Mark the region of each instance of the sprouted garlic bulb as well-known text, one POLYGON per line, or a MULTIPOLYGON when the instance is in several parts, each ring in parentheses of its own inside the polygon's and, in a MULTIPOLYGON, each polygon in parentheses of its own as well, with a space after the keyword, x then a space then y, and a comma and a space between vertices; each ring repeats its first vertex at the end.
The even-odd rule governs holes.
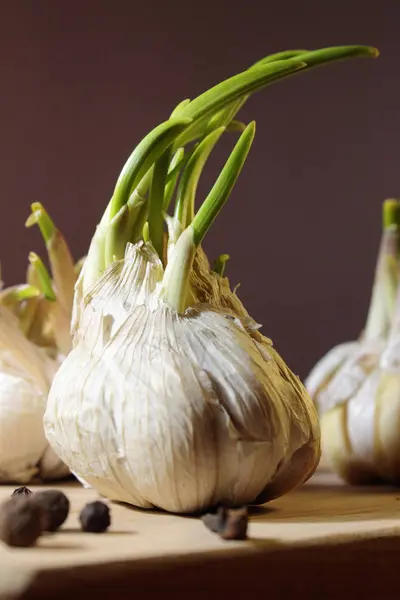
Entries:
POLYGON ((352 484, 386 483, 398 485, 400 481, 400 342, 399 334, 400 328, 400 292, 397 298, 396 312, 389 338, 375 368, 366 376, 362 384, 347 402, 339 404, 321 416, 321 424, 324 452, 332 468, 346 481, 352 484))
POLYGON ((320 432, 315 406, 303 386, 247 312, 223 274, 226 255, 219 257, 212 270, 202 247, 203 240, 226 201, 244 165, 255 135, 255 124, 243 125, 233 119, 251 92, 285 76, 337 59, 358 56, 376 56, 376 51, 362 46, 306 51, 291 51, 268 57, 250 69, 219 84, 193 100, 181 102, 169 119, 150 132, 136 147, 121 172, 110 201, 94 235, 75 289, 73 324, 73 348, 53 380, 44 419, 46 435, 53 449, 78 477, 106 497, 144 508, 156 507, 179 514, 200 511, 222 503, 237 505, 266 502, 298 487, 313 474, 320 456, 320 432), (199 178, 208 158, 221 136, 229 131, 242 133, 209 194, 196 211, 195 202, 199 178), (168 212, 174 198, 174 211, 168 212))
POLYGON ((52 380, 60 364, 71 348, 70 326, 73 302, 74 286, 78 275, 66 242, 43 207, 37 203, 32 205, 32 213, 26 225, 38 224, 46 244, 53 277, 51 278, 45 265, 37 254, 31 252, 26 284, 2 288, 0 295, 0 483, 28 483, 32 480, 56 480, 70 475, 69 470, 50 447, 44 434, 43 419, 47 397, 52 380))
MULTIPOLYGON (((397 290, 399 283, 400 217, 400 203, 395 200, 386 200, 383 206, 383 230, 376 269, 372 296, 366 324, 361 336, 340 366, 334 373, 328 375, 313 397, 319 410, 322 432, 322 456, 321 463, 337 472, 348 481, 356 483, 369 482, 379 477, 378 469, 374 469, 375 444, 381 445, 385 439, 376 439, 377 435, 384 434, 383 430, 378 434, 376 422, 377 386, 385 365, 384 358, 388 353, 388 342, 392 343, 397 290)), ((392 349, 389 356, 393 356, 392 349)))
MULTIPOLYGON (((305 380, 307 390, 322 412, 329 408, 329 401, 324 391, 331 383, 334 378, 337 382, 336 374, 343 368, 353 370, 352 363, 360 364, 360 368, 370 370, 376 362, 386 340, 392 324, 398 279, 399 237, 398 225, 400 221, 399 214, 399 202, 393 199, 387 199, 383 204, 382 213, 383 229, 379 248, 371 298, 367 318, 364 329, 357 340, 345 342, 336 346, 329 351, 316 363, 305 380), (328 402, 326 407, 323 402, 328 402)), ((356 385, 356 373, 352 379, 356 385)), ((362 373, 359 369, 359 376, 363 379, 362 373)))

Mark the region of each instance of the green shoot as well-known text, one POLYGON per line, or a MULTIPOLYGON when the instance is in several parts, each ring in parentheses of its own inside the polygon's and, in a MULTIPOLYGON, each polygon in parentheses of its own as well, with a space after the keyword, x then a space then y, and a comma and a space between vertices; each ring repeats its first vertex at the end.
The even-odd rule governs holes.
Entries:
POLYGON ((227 254, 221 254, 215 261, 213 267, 213 271, 222 278, 225 270, 226 263, 229 259, 231 257, 227 254))
POLYGON ((189 116, 193 118, 193 123, 185 132, 178 137, 175 143, 179 145, 183 145, 215 127, 226 125, 231 121, 252 93, 273 82, 301 71, 335 61, 363 57, 376 57, 380 54, 376 48, 366 46, 352 45, 323 48, 315 51, 299 50, 291 50, 273 54, 262 59, 253 65, 245 72, 234 76, 215 86, 185 105, 178 112, 180 116, 189 116), (260 68, 266 68, 264 81, 261 74, 260 68), (249 75, 247 81, 248 85, 247 90, 244 82, 249 75), (250 74, 261 76, 253 79, 250 74), (214 120, 209 123, 210 116, 214 120))
POLYGON ((258 61, 252 67, 262 64, 266 64, 280 60, 283 60, 297 58, 301 55, 310 51, 303 49, 301 50, 290 50, 282 51, 269 55, 258 61))
POLYGON ((149 225, 148 221, 146 221, 143 227, 143 233, 142 231, 143 240, 146 244, 147 243, 150 241, 149 229, 149 225))
POLYGON ((242 133, 244 132, 246 128, 246 124, 240 121, 236 120, 231 120, 233 121, 230 121, 226 128, 226 131, 233 132, 238 132, 242 133))
POLYGON ((305 67, 306 63, 296 60, 284 60, 253 68, 232 77, 218 84, 191 101, 180 113, 180 117, 190 117, 193 121, 192 125, 187 128, 187 130, 177 137, 174 143, 175 149, 193 139, 193 132, 198 126, 197 120, 205 120, 204 131, 207 127, 208 121, 215 113, 229 106, 235 101, 268 85, 305 67))
POLYGON ((176 188, 177 182, 182 169, 187 161, 190 155, 185 153, 184 148, 178 148, 173 157, 170 164, 170 168, 167 176, 164 194, 164 204, 163 208, 164 212, 168 211, 173 195, 176 188))
POLYGON ((124 253, 126 243, 130 241, 134 243, 146 235, 162 258, 164 245, 164 217, 168 210, 176 189, 178 188, 175 214, 186 228, 193 218, 190 231, 180 245, 188 244, 188 255, 192 255, 189 234, 193 232, 195 246, 200 243, 227 199, 246 158, 254 136, 254 122, 247 126, 234 118, 251 94, 281 79, 330 62, 360 57, 377 57, 379 52, 374 48, 366 46, 337 46, 313 51, 305 50, 288 50, 265 57, 246 70, 223 81, 191 100, 185 99, 173 110, 170 118, 156 127, 137 145, 121 171, 111 199, 93 238, 85 269, 85 285, 93 282, 110 262, 124 253), (211 191, 194 217, 194 198, 201 170, 208 155, 201 144, 208 143, 221 128, 230 131, 237 131, 242 133, 239 141, 211 191), (199 143, 188 150, 184 147, 192 142, 199 143))
POLYGON ((393 229, 400 230, 400 202, 395 199, 388 199, 384 201, 383 208, 383 229, 386 230, 393 229))
POLYGON ((243 167, 249 151, 253 142, 255 133, 255 123, 254 121, 249 124, 237 143, 228 160, 223 168, 212 189, 198 211, 192 222, 194 234, 194 242, 196 246, 200 244, 228 198, 237 179, 243 167))
POLYGON ((173 119, 179 116, 184 108, 192 101, 189 99, 185 99, 179 103, 175 108, 171 114, 170 119, 173 119))
POLYGON ((132 243, 136 243, 142 239, 143 233, 143 228, 148 218, 148 203, 146 202, 141 206, 139 211, 138 211, 136 219, 134 225, 130 231, 130 237, 129 241, 132 243))
POLYGON ((117 181, 111 202, 110 213, 111 220, 127 202, 132 192, 143 178, 152 166, 161 156, 165 151, 174 141, 178 135, 184 131, 191 122, 191 118, 186 118, 175 119, 164 122, 152 130, 136 147, 123 168, 117 181))
POLYGON ((186 309, 187 304, 190 274, 193 266, 193 262, 197 247, 201 242, 228 198, 237 179, 243 167, 255 135, 255 123, 251 122, 239 139, 209 194, 204 201, 192 222, 180 235, 174 249, 172 261, 167 263, 163 281, 163 297, 172 308, 181 313, 186 309))
POLYGON ((164 230, 164 220, 163 216, 164 198, 165 187, 171 153, 168 148, 155 164, 149 196, 149 211, 148 215, 149 233, 151 241, 161 260, 163 260, 164 230))
POLYGON ((29 252, 29 261, 32 266, 35 270, 37 274, 41 292, 45 297, 47 299, 51 301, 56 301, 56 296, 53 289, 51 279, 48 271, 45 265, 39 256, 33 252, 29 252))
POLYGON ((0 292, 0 304, 8 305, 18 303, 38 297, 41 293, 39 289, 32 285, 26 284, 22 284, 9 287, 0 292))
POLYGON ((181 223, 183 230, 193 220, 194 214, 195 197, 200 177, 207 160, 216 144, 225 130, 225 127, 220 127, 208 135, 197 147, 190 158, 182 174, 182 177, 178 189, 175 210, 175 218, 181 223))
POLYGON ((27 227, 31 227, 35 225, 38 225, 42 236, 46 244, 47 245, 51 240, 56 230, 56 228, 52 220, 47 212, 41 203, 37 202, 36 203, 32 203, 31 208, 32 212, 26 221, 25 226, 27 227))

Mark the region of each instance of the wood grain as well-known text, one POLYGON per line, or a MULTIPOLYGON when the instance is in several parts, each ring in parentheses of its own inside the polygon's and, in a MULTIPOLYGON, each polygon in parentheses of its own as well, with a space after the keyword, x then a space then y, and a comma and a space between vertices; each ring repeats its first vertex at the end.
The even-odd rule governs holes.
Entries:
MULTIPOLYGON (((89 592, 113 598, 121 598, 145 592, 146 597, 159 597, 169 589, 176 599, 190 596, 191 600, 218 593, 224 598, 243 598, 254 592, 279 598, 290 594, 310 598, 354 597, 355 592, 369 598, 388 600, 399 597, 397 579, 400 562, 400 490, 381 488, 349 488, 329 474, 319 473, 300 490, 252 511, 249 527, 249 539, 244 542, 225 542, 207 530, 199 519, 133 509, 126 506, 111 504, 112 526, 106 534, 87 534, 80 531, 78 519, 79 512, 85 503, 97 498, 97 493, 74 484, 59 486, 71 499, 71 513, 62 531, 41 538, 36 548, 20 549, 0 548, 0 598, 86 598, 89 592)), ((0 499, 9 497, 13 487, 1 486, 0 499)))

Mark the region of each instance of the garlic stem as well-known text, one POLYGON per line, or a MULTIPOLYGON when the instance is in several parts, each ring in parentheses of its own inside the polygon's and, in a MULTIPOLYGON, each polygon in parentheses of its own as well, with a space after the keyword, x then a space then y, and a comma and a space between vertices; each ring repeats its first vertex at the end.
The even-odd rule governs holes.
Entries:
MULTIPOLYGON (((115 258, 120 258, 124 245, 129 241, 134 243, 142 239, 143 227, 148 219, 150 240, 157 248, 158 253, 162 253, 163 227, 160 200, 163 194, 163 213, 168 210, 182 167, 195 150, 185 155, 184 146, 198 138, 203 139, 222 126, 230 130, 241 130, 244 126, 233 119, 252 93, 272 83, 297 72, 337 60, 366 56, 377 57, 379 52, 374 48, 363 46, 343 46, 314 51, 293 50, 268 56, 241 73, 225 80, 192 100, 185 99, 173 110, 171 117, 148 134, 134 150, 122 170, 115 186, 114 193, 93 237, 85 265, 83 290, 97 279, 115 258), (151 184, 156 164, 168 148, 174 153, 165 178, 163 192, 158 173, 156 181, 151 184), (149 204, 145 196, 149 187, 153 190, 152 210, 149 217, 149 204), (127 204, 128 214, 120 210, 127 204)), ((206 207, 203 208, 196 222, 196 228, 202 219, 206 217, 206 207)), ((192 217, 191 211, 186 210, 185 226, 189 223, 192 217)), ((179 212, 183 208, 178 201, 179 212)), ((193 207, 192 201, 186 206, 193 207)), ((199 234, 195 231, 196 240, 199 234)))
POLYGON ((247 100, 250 94, 257 90, 286 76, 331 62, 360 57, 376 57, 380 55, 376 48, 365 46, 350 45, 346 46, 330 47, 315 51, 299 50, 289 50, 267 56, 251 66, 246 72, 231 78, 212 88, 188 104, 181 110, 174 113, 183 116, 193 116, 193 124, 176 140, 176 144, 183 145, 200 136, 204 132, 210 132, 208 120, 210 115, 212 119, 210 127, 227 126, 247 100), (254 81, 254 87, 246 90, 244 85, 240 90, 235 88, 242 81, 236 78, 253 72, 265 67, 271 67, 270 77, 266 76, 265 81, 254 81), (224 91, 231 86, 230 94, 224 95, 224 91), (197 112, 197 104, 206 104, 197 112), (285 63, 289 68, 286 72, 284 68, 285 63))
POLYGON ((55 234, 56 228, 52 220, 47 212, 41 203, 36 202, 31 204, 31 208, 32 212, 29 216, 25 224, 26 227, 30 227, 34 225, 38 225, 42 236, 46 244, 47 245, 55 234))
POLYGON ((166 181, 164 196, 164 204, 163 206, 164 212, 167 212, 169 208, 176 186, 181 171, 184 166, 187 159, 189 155, 185 155, 185 151, 183 147, 177 149, 172 159, 166 181))
POLYGON ((243 167, 255 135, 255 123, 251 121, 239 139, 210 192, 191 223, 180 236, 165 270, 162 288, 162 296, 170 307, 181 313, 187 308, 189 281, 196 250, 227 200, 238 177, 243 167))
POLYGON ((195 244, 199 245, 228 198, 243 167, 255 135, 255 123, 253 120, 246 128, 246 129, 239 139, 227 162, 221 171, 212 189, 196 214, 192 222, 195 244))
POLYGON ((174 141, 178 135, 184 131, 191 122, 191 117, 183 117, 179 119, 171 119, 162 123, 151 131, 136 147, 127 161, 124 166, 117 181, 111 203, 110 218, 114 217, 119 211, 123 205, 127 203, 132 190, 136 187, 151 167, 174 141))
POLYGON ((171 152, 169 147, 155 163, 149 196, 149 210, 148 215, 149 233, 150 239, 160 259, 163 260, 164 226, 163 210, 164 204, 164 197, 167 174, 171 156, 171 152))
POLYGON ((296 60, 285 60, 255 67, 232 77, 218 84, 194 99, 179 112, 179 117, 191 117, 193 122, 183 133, 176 138, 173 146, 175 149, 186 144, 205 132, 210 118, 217 112, 231 106, 236 101, 280 79, 306 67, 304 62, 296 60))
POLYGON ((398 279, 398 263, 400 244, 400 204, 398 201, 389 199, 383 203, 383 212, 382 216, 383 226, 383 231, 378 256, 370 305, 363 337, 366 340, 373 340, 387 335, 393 315, 398 279))
POLYGON ((204 138, 197 147, 188 161, 182 175, 178 188, 174 215, 181 225, 183 229, 191 223, 194 217, 195 198, 200 177, 207 160, 216 144, 225 130, 225 127, 219 127, 204 138))
POLYGON ((189 99, 184 99, 176 106, 171 114, 170 118, 172 119, 176 117, 179 117, 184 108, 192 101, 189 99))
POLYGON ((227 126, 226 127, 226 131, 231 132, 238 132, 242 133, 244 131, 246 127, 245 123, 242 122, 237 120, 231 120, 227 126))
POLYGON ((103 271, 107 267, 115 260, 119 260, 123 258, 126 244, 135 237, 141 238, 144 223, 147 219, 148 211, 148 201, 146 197, 147 192, 152 180, 154 169, 154 164, 147 172, 139 183, 130 193, 127 203, 122 206, 119 211, 113 218, 109 219, 110 211, 108 214, 109 221, 105 222, 103 228, 99 227, 104 239, 104 244, 98 247, 98 251, 103 253, 102 263, 103 263, 103 271))
POLYGON ((336 62, 351 58, 373 57, 375 58, 379 56, 379 52, 376 48, 368 46, 352 45, 346 46, 333 46, 311 51, 307 50, 293 50, 285 51, 268 56, 255 63, 253 67, 270 63, 279 60, 296 58, 307 63, 307 69, 320 66, 330 62, 336 62))
POLYGON ((5 306, 11 305, 15 302, 19 302, 40 296, 40 290, 35 286, 27 284, 18 285, 9 287, 0 292, 0 303, 5 306))
POLYGON ((144 225, 148 218, 148 212, 149 206, 147 201, 142 204, 139 210, 134 224, 132 228, 131 227, 131 232, 129 241, 132 243, 136 243, 142 239, 143 229, 144 225))
POLYGON ((383 208, 383 225, 384 231, 391 230, 399 231, 400 225, 400 204, 399 200, 395 199, 388 199, 384 201, 383 208))
POLYGON ((255 67, 261 64, 266 64, 277 61, 295 58, 299 56, 309 52, 308 50, 303 49, 301 50, 289 50, 277 52, 267 56, 261 59, 252 66, 255 67))
POLYGON ((168 305, 178 313, 182 313, 186 310, 190 276, 196 251, 196 245, 194 239, 194 231, 191 224, 180 236, 175 246, 171 260, 168 261, 162 283, 162 290, 160 295, 168 305))
POLYGON ((149 225, 147 221, 146 221, 143 227, 142 237, 144 242, 147 243, 150 241, 149 229, 149 225))
POLYGON ((74 288, 77 278, 74 261, 68 246, 62 234, 57 228, 42 204, 34 202, 31 206, 32 214, 27 220, 26 224, 28 227, 34 224, 38 225, 46 245, 53 281, 52 288, 55 289, 57 299, 68 315, 72 311, 74 288))
POLYGON ((29 257, 29 261, 35 270, 37 274, 39 280, 40 286, 41 291, 46 298, 51 301, 55 301, 56 297, 53 289, 50 276, 48 271, 46 267, 40 257, 34 252, 30 252, 29 257))
POLYGON ((215 261, 213 267, 213 271, 221 277, 223 276, 225 269, 226 264, 230 257, 228 254, 221 254, 215 261))

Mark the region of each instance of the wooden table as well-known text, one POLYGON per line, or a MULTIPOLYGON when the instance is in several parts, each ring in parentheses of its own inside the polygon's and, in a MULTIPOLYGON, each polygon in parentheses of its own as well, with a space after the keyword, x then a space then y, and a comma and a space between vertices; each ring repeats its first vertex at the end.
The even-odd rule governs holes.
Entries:
MULTIPOLYGON (((182 598, 194 600, 212 595, 216 598, 250 598, 255 592, 267 599, 292 597, 325 599, 361 596, 365 600, 370 598, 387 600, 400 598, 400 583, 396 583, 400 568, 400 490, 351 488, 342 484, 332 475, 319 473, 300 490, 253 511, 249 526, 249 539, 244 542, 225 542, 205 528, 200 520, 112 505, 112 526, 106 534, 86 534, 79 530, 78 515, 83 505, 97 497, 94 491, 84 489, 73 483, 57 487, 65 492, 71 500, 71 513, 62 531, 39 539, 37 547, 26 549, 0 548, 0 598, 87 599, 89 593, 101 593, 102 597, 119 598, 160 597, 170 591, 175 600, 182 598)), ((8 497, 14 488, 3 485, 0 489, 0 499, 8 497)))

